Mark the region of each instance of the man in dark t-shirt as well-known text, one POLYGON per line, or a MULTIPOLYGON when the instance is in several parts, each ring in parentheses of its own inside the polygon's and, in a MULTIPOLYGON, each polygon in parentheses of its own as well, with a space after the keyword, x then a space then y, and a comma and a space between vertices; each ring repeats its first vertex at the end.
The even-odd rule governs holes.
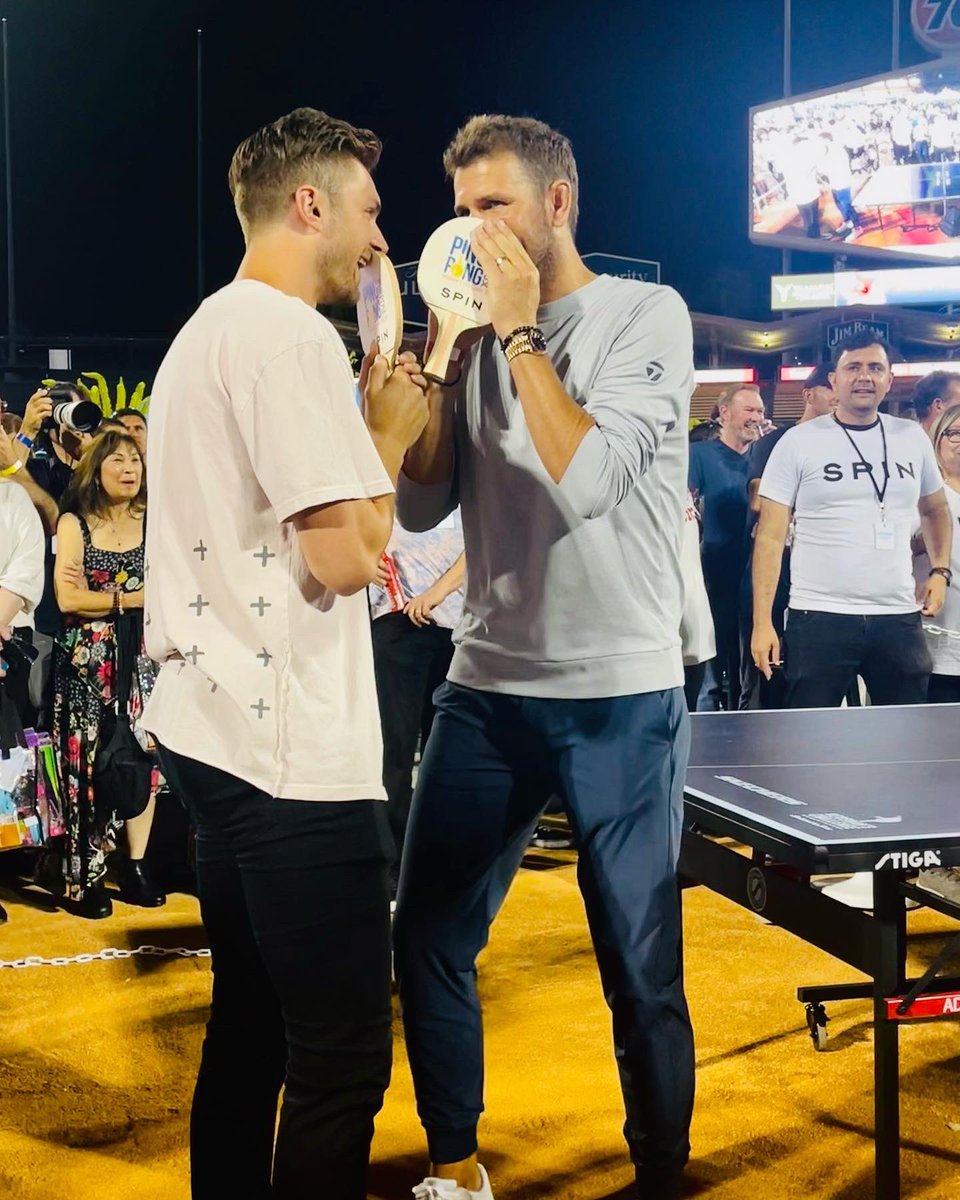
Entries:
POLYGON ((733 711, 739 706, 740 678, 739 589, 744 566, 744 528, 747 510, 746 482, 747 452, 759 436, 765 415, 758 387, 737 385, 721 394, 717 407, 721 430, 719 439, 695 444, 690 447, 689 486, 702 513, 703 523, 702 560, 704 578, 714 622, 717 650, 714 671, 720 686, 723 707, 733 711))
MULTIPOLYGON (((777 709, 785 707, 785 683, 781 672, 775 672, 769 682, 760 674, 753 661, 750 652, 753 606, 752 573, 753 540, 759 515, 759 483, 771 453, 780 439, 793 426, 783 426, 773 430, 758 440, 749 450, 747 456, 747 511, 744 550, 745 561, 740 592, 741 687, 739 709, 777 709)), ((802 393, 804 409, 797 424, 832 412, 837 404, 829 378, 832 368, 828 363, 815 366, 805 381, 802 393)), ((788 605, 790 581, 790 549, 786 546, 783 556, 783 565, 773 607, 773 621, 779 637, 783 638, 785 612, 788 605)))

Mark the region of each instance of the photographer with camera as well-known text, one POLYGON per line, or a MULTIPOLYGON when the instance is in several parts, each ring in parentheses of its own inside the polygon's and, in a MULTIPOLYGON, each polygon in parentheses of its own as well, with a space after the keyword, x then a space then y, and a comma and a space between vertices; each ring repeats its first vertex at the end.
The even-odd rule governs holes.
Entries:
MULTIPOLYGON (((31 684, 31 699, 36 708, 49 709, 48 691, 53 642, 62 625, 53 584, 56 527, 60 512, 60 502, 73 477, 74 470, 86 446, 99 428, 102 417, 100 411, 73 383, 58 383, 37 390, 28 401, 20 430, 12 440, 9 453, 13 455, 13 466, 18 460, 24 465, 12 475, 27 491, 41 515, 47 536, 45 558, 45 584, 42 598, 36 609, 33 638, 40 655, 31 684)), ((6 467, 4 444, 0 442, 0 459, 6 467)))
POLYGON ((101 423, 102 415, 98 407, 86 398, 74 384, 58 382, 33 394, 27 404, 21 429, 16 438, 18 451, 22 450, 32 477, 58 504, 71 480, 73 472, 84 450, 101 423))

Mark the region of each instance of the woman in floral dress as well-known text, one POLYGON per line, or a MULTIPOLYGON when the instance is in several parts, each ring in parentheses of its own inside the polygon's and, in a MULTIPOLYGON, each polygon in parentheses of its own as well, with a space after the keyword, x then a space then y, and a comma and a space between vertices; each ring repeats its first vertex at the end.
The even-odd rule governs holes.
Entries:
MULTIPOLYGON (((94 439, 81 460, 63 500, 57 534, 55 584, 58 603, 64 616, 64 632, 56 647, 53 734, 63 788, 64 816, 67 825, 63 866, 67 895, 77 913, 94 919, 111 915, 112 903, 103 886, 107 859, 122 825, 126 826, 127 855, 120 861, 120 898, 146 907, 162 904, 166 898, 150 883, 143 861, 154 812, 158 775, 147 807, 139 817, 122 822, 115 813, 98 811, 93 784, 93 767, 106 722, 116 711, 116 617, 131 610, 141 616, 143 607, 146 483, 144 467, 137 445, 130 436, 111 428, 94 439)), ((133 668, 130 690, 130 714, 132 721, 141 713, 151 679, 144 666, 140 623, 141 654, 133 668)))

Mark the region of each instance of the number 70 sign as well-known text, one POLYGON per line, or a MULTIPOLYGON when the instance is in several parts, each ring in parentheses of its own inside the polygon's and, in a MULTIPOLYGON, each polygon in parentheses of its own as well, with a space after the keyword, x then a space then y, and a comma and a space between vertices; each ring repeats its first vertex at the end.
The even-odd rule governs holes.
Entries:
POLYGON ((942 54, 960 50, 960 0, 912 0, 911 16, 914 33, 918 41, 925 47, 942 54))

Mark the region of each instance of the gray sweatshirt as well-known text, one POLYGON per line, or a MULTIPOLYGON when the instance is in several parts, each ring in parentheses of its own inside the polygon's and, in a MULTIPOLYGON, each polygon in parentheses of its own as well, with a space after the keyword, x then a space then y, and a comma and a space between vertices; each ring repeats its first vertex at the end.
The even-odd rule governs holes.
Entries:
POLYGON ((493 334, 484 338, 468 353, 455 413, 456 468, 451 482, 422 487, 401 474, 398 490, 398 518, 409 531, 430 529, 460 504, 467 565, 466 598, 449 679, 461 686, 516 695, 574 699, 630 695, 675 687, 684 683, 679 630, 682 607, 680 548, 686 495, 689 400, 694 386, 691 322, 684 302, 673 289, 601 275, 571 294, 541 306, 538 316, 551 359, 566 390, 598 423, 583 439, 559 485, 551 481, 532 442, 509 368, 493 334))

